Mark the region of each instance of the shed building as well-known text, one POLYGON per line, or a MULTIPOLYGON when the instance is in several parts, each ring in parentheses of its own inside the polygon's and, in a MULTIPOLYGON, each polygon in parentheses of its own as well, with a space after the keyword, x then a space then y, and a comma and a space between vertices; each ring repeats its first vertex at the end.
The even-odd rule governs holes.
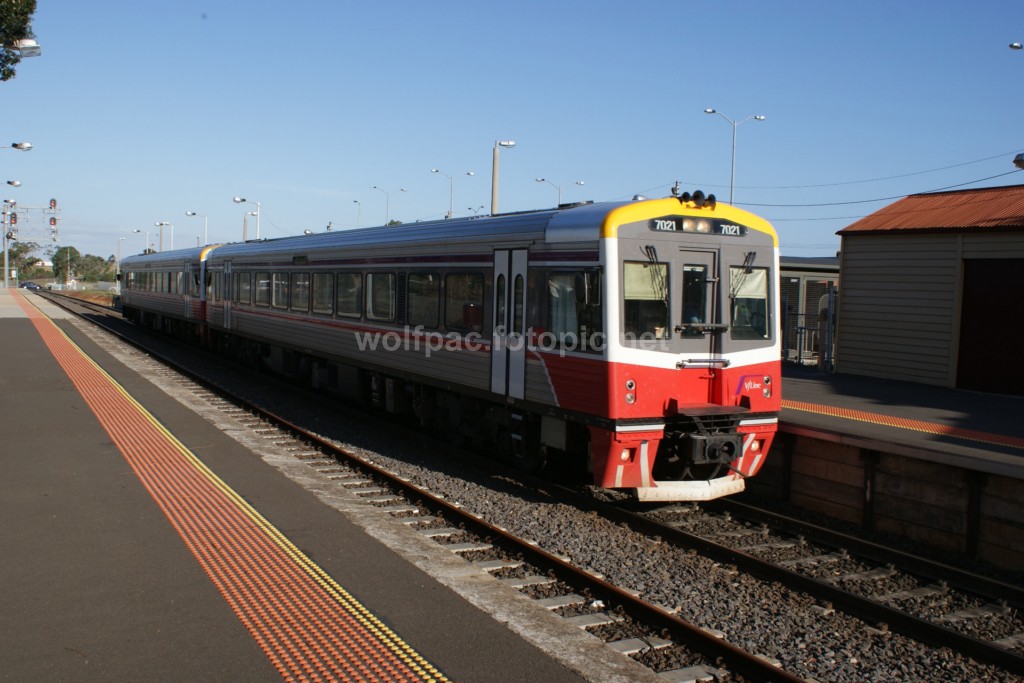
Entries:
POLYGON ((1024 365, 1014 355, 1024 335, 1024 185, 910 195, 840 230, 841 244, 840 269, 843 285, 840 292, 836 350, 836 371, 844 373, 898 379, 935 385, 1024 396, 1024 365))

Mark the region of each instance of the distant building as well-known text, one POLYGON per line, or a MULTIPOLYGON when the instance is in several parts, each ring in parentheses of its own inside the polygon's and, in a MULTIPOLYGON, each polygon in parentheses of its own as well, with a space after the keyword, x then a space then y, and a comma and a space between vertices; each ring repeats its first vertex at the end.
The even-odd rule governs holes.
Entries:
POLYGON ((840 230, 841 244, 840 270, 843 284, 840 294, 836 352, 838 372, 913 381, 936 385, 1024 396, 1024 365, 1013 357, 1024 334, 1024 193, 1024 185, 910 195, 840 230))

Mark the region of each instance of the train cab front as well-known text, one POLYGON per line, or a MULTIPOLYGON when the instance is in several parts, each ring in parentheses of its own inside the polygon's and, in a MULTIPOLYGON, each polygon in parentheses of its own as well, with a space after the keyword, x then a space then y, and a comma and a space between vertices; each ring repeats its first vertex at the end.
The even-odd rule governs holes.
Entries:
POLYGON ((618 272, 618 310, 608 322, 609 333, 609 412, 613 425, 591 426, 591 459, 596 484, 606 487, 633 490, 640 501, 682 501, 707 500, 740 492, 761 467, 774 436, 781 403, 779 380, 781 371, 777 239, 771 225, 734 207, 717 207, 680 199, 677 205, 658 202, 657 215, 635 216, 618 227, 615 241, 606 245, 610 263, 613 249, 618 272))
MULTIPOLYGON (((635 365, 628 369, 619 367, 629 375, 646 374, 650 382, 626 381, 637 388, 648 383, 665 407, 660 418, 625 418, 617 420, 613 427, 591 427, 591 458, 596 484, 602 487, 631 490, 639 501, 694 501, 709 500, 741 492, 745 489, 745 480, 757 474, 764 462, 777 429, 778 400, 772 392, 777 374, 760 374, 754 379, 744 370, 741 374, 721 372, 714 382, 721 387, 733 383, 733 390, 720 397, 720 403, 680 403, 677 396, 691 393, 681 387, 695 384, 683 372, 673 380, 650 371, 637 373, 635 365)), ((708 376, 702 372, 694 381, 706 384, 708 376)))

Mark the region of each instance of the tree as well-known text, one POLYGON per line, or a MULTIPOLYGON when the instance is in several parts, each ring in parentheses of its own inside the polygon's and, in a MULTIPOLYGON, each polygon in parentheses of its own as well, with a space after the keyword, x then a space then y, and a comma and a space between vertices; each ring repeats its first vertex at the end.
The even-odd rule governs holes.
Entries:
POLYGON ((36 8, 36 0, 0 0, 0 81, 7 81, 15 77, 15 66, 21 61, 21 54, 15 47, 20 40, 34 37, 31 27, 31 20, 36 8))
POLYGON ((77 276, 78 266, 81 256, 77 249, 73 247, 60 247, 54 254, 52 258, 53 268, 53 273, 56 278, 64 283, 68 283, 77 276))
POLYGON ((35 263, 39 259, 32 254, 40 249, 40 245, 34 242, 23 242, 19 240, 14 240, 9 243, 8 254, 9 264, 18 274, 19 279, 25 279, 31 269, 30 265, 35 263))
POLYGON ((105 278, 112 279, 113 268, 111 263, 99 256, 88 254, 84 255, 80 255, 75 265, 78 279, 82 281, 91 282, 97 282, 105 278))

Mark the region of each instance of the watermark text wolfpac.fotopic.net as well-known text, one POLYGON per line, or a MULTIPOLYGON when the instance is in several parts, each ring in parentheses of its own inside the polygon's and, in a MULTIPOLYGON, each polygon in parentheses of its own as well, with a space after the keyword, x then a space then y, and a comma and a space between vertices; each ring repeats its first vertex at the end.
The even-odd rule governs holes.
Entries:
MULTIPOLYGON (((604 332, 580 334, 570 332, 558 333, 530 328, 524 333, 502 334, 500 330, 488 338, 475 331, 464 333, 452 331, 444 333, 433 330, 426 330, 421 324, 414 327, 405 326, 402 330, 372 331, 356 331, 355 336, 357 346, 360 351, 410 352, 423 353, 428 359, 432 354, 442 351, 462 351, 479 352, 507 350, 513 352, 525 349, 533 352, 566 354, 572 352, 601 353, 606 349, 608 340, 604 332)), ((626 345, 634 346, 638 343, 645 349, 669 351, 669 339, 652 332, 639 335, 626 333, 623 340, 626 345)))

